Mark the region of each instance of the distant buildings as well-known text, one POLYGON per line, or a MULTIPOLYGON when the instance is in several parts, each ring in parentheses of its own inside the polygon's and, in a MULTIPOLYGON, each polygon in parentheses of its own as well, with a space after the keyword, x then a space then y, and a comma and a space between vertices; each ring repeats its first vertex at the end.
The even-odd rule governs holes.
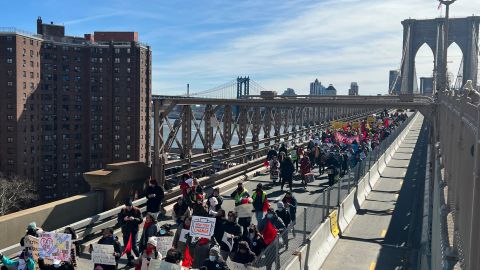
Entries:
POLYGON ((310 83, 310 95, 326 95, 325 91, 326 89, 322 84, 322 83, 318 81, 318 79, 317 78, 314 82, 310 83))
POLYGON ((355 96, 359 95, 359 87, 357 83, 358 82, 352 82, 350 87, 348 95, 355 96))
POLYGON ((423 95, 429 96, 433 95, 433 77, 421 77, 420 80, 420 93, 423 95))
POLYGON ((337 91, 332 84, 328 84, 330 85, 325 89, 325 95, 329 96, 333 96, 337 95, 337 91))
POLYGON ((280 95, 285 96, 295 96, 298 94, 296 94, 294 89, 290 88, 288 88, 280 95))
POLYGON ((135 160, 149 163, 150 140, 149 136, 151 103, 151 48, 139 42, 137 32, 97 32, 80 37, 66 36, 64 26, 44 23, 38 17, 37 24, 37 34, 30 34, 10 28, 0 30, 0 114, 2 118, 0 122, 0 172, 8 176, 21 176, 38 184, 40 200, 44 202, 71 196, 88 190, 88 186, 82 176, 83 172, 104 168, 107 163, 135 160))
POLYGON ((399 70, 390 70, 389 73, 389 93, 393 95, 396 95, 400 93, 401 89, 401 83, 402 79, 401 74, 399 70))

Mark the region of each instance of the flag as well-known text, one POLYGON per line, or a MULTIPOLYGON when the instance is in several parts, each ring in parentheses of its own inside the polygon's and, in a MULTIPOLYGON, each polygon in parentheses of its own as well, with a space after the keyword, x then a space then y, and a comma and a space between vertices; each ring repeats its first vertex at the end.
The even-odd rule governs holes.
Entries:
POLYGON ((182 266, 185 267, 190 268, 192 266, 193 262, 193 258, 191 257, 188 245, 187 244, 185 251, 184 258, 183 256, 182 266))
POLYGON ((263 164, 264 167, 269 167, 269 162, 267 161, 266 160, 263 164))
POLYGON ((273 242, 277 234, 277 230, 272 224, 270 220, 267 220, 267 224, 262 233, 264 240, 265 244, 268 245, 272 242, 273 242))
POLYGON ((265 199, 263 206, 263 212, 267 212, 270 206, 270 205, 267 199, 265 199))
POLYGON ((129 239, 122 254, 121 253, 121 257, 127 253, 130 253, 132 249, 132 236, 130 233, 129 238, 129 239))

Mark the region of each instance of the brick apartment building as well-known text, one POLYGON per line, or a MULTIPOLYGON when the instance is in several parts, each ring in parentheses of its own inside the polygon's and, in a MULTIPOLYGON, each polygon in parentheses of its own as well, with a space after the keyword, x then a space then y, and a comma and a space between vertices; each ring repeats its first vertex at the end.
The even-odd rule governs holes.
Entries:
POLYGON ((131 160, 137 160, 149 163, 150 138, 149 137, 151 101, 151 47, 139 43, 137 32, 96 32, 79 37, 65 36, 65 26, 50 24, 44 24, 39 16, 37 23, 37 34, 31 34, 14 29, 0 29, 0 172, 8 176, 18 175, 32 180, 39 186, 39 194, 42 202, 49 201, 85 192, 88 187, 82 176, 83 172, 103 168, 107 163, 131 160))

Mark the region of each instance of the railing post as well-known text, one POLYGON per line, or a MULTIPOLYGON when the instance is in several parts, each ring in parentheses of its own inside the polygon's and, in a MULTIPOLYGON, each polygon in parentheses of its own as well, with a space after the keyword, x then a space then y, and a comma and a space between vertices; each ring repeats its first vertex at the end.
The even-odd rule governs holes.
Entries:
POLYGON ((330 195, 331 189, 329 186, 327 189, 328 191, 327 196, 328 206, 327 211, 327 215, 329 215, 330 211, 330 195))
POLYGON ((307 231, 307 209, 305 206, 304 211, 304 217, 303 234, 303 243, 307 242, 306 241, 307 231))
POLYGON ((341 178, 340 180, 339 178, 338 183, 337 190, 338 188, 337 197, 337 206, 340 206, 341 198, 340 199, 341 195, 341 178))
POLYGON ((323 193, 322 191, 322 221, 326 220, 325 219, 326 211, 326 200, 325 193, 328 191, 326 190, 325 189, 323 193))

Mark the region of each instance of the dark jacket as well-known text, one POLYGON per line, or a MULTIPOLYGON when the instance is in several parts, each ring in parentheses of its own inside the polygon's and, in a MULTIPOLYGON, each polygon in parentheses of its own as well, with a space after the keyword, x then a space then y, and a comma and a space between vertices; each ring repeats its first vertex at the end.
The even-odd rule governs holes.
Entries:
POLYGON ((282 161, 280 169, 281 175, 285 180, 292 180, 293 178, 293 173, 295 172, 295 168, 293 163, 289 158, 288 160, 287 158, 282 161))
POLYGON ((253 202, 252 203, 253 206, 255 211, 258 212, 263 211, 265 200, 267 199, 266 196, 266 192, 262 191, 254 191, 251 198, 252 198, 253 202))
POLYGON ((261 252, 265 249, 266 245, 263 238, 260 234, 258 234, 252 239, 251 239, 246 235, 241 238, 241 241, 246 241, 249 245, 250 248, 257 256, 261 254, 261 252))
POLYGON ((217 236, 215 239, 219 245, 221 250, 231 252, 227 244, 222 241, 224 233, 227 233, 232 235, 235 237, 240 237, 242 232, 242 228, 241 227, 238 223, 234 222, 231 222, 227 220, 222 223, 222 228, 218 233, 217 231, 217 236), (220 232, 223 231, 223 233, 220 232), (221 235, 218 234, 222 233, 221 234, 221 235))
POLYGON ((164 193, 163 189, 159 186, 148 186, 145 193, 146 193, 147 202, 146 205, 146 211, 152 213, 159 212, 160 210, 160 206, 164 198, 164 193), (148 197, 151 195, 155 193, 155 197, 151 198, 148 197))
POLYGON ((208 259, 204 261, 202 269, 211 270, 227 270, 229 269, 227 265, 223 260, 221 257, 218 257, 216 261, 213 261, 213 262, 208 259), (203 268, 204 267, 206 268, 203 268))
POLYGON ((73 266, 69 263, 67 262, 61 264, 60 267, 56 268, 52 265, 48 265, 44 262, 43 258, 39 258, 38 261, 38 263, 40 270, 74 270, 73 266))
POLYGON ((158 226, 159 225, 155 222, 154 222, 146 229, 144 228, 141 235, 140 239, 139 248, 140 252, 144 252, 142 251, 146 248, 148 240, 151 237, 156 236, 158 231, 159 231, 158 226))
POLYGON ((135 207, 133 207, 130 211, 126 209, 126 207, 119 212, 117 223, 121 226, 122 230, 122 234, 129 234, 132 232, 138 232, 139 230, 139 224, 143 223, 142 215, 139 209, 135 207), (128 216, 130 216, 134 218, 134 220, 129 221, 125 221, 124 218, 128 216))
MULTIPOLYGON (((121 245, 116 236, 112 236, 112 237, 105 238, 101 238, 98 242, 98 244, 107 245, 113 245, 114 247, 114 252, 118 255, 114 257, 116 258, 115 259, 118 264, 118 261, 122 252, 121 247, 121 245)), ((96 264, 95 267, 98 265, 103 266, 101 267, 105 270, 113 270, 117 269, 117 266, 115 265, 106 265, 96 264)))
POLYGON ((247 253, 243 253, 243 254, 238 251, 233 254, 232 261, 237 263, 244 264, 252 263, 256 258, 256 254, 253 252, 249 250, 247 253))
POLYGON ((290 216, 292 220, 295 220, 297 207, 297 201, 295 197, 293 196, 289 197, 291 198, 284 197, 282 200, 283 204, 284 202, 285 207, 288 207, 287 204, 289 204, 289 209, 290 216))
POLYGON ((271 212, 268 212, 265 216, 259 223, 257 228, 259 232, 263 232, 266 227, 268 219, 269 220, 270 220, 272 224, 277 230, 285 228, 285 225, 282 220, 274 213, 272 218, 268 218, 267 215, 271 212))
POLYGON ((267 154, 267 158, 268 160, 272 159, 273 156, 278 156, 277 152, 273 149, 271 149, 267 154))
POLYGON ((192 216, 196 216, 209 217, 208 211, 206 209, 203 204, 194 203, 192 209, 192 216))
POLYGON ((287 228, 291 221, 291 219, 289 211, 285 208, 281 209, 283 210, 276 210, 275 212, 280 219, 282 220, 285 225, 287 228))

